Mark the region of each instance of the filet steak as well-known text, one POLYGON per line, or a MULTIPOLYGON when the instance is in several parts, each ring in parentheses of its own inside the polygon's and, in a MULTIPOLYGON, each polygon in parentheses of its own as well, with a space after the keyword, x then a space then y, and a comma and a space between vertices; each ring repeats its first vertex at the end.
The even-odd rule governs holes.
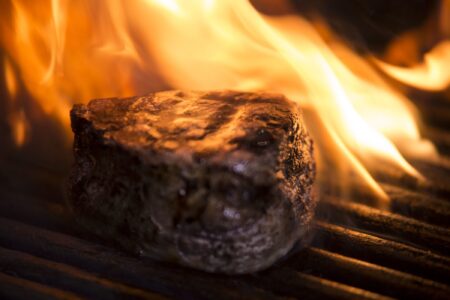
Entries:
POLYGON ((315 172, 312 142, 305 128, 299 106, 278 94, 225 91, 199 92, 185 91, 165 91, 137 97, 92 100, 88 105, 75 105, 71 112, 72 129, 75 135, 74 146, 75 160, 69 183, 69 205, 82 224, 101 237, 115 241, 123 247, 142 255, 207 271, 233 274, 252 272, 266 268, 289 251, 306 233, 315 205, 312 189, 315 172))

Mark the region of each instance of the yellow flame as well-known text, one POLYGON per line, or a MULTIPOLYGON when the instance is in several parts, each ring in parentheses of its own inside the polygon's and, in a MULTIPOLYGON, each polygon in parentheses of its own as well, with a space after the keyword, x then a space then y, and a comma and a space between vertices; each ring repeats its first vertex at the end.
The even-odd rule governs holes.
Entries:
POLYGON ((4 70, 6 85, 9 96, 11 100, 15 100, 15 98, 17 94, 17 83, 16 76, 10 61, 7 59, 5 59, 4 66, 4 70))
MULTIPOLYGON (((439 9, 440 21, 438 30, 444 39, 423 56, 423 62, 410 67, 401 67, 390 64, 374 58, 373 61, 385 72, 402 83, 424 90, 435 91, 443 90, 449 87, 450 83, 450 0, 443 0, 439 9)), ((413 49, 417 53, 420 46, 417 42, 418 38, 416 32, 410 32, 397 39, 396 43, 392 44, 391 52, 404 52, 404 47, 409 44, 413 49)))
POLYGON ((23 145, 25 142, 27 137, 26 133, 28 125, 27 122, 24 111, 23 110, 19 110, 18 112, 11 113, 10 116, 9 120, 12 125, 12 133, 14 140, 18 146, 23 145))
POLYGON ((180 8, 176 0, 154 0, 149 2, 152 2, 159 5, 167 10, 173 12, 171 13, 178 14, 178 16, 181 12, 180 8))
MULTIPOLYGON (((302 104, 315 107, 335 141, 348 161, 369 183, 380 196, 385 196, 361 164, 362 159, 367 166, 375 156, 384 158, 414 176, 420 177, 416 170, 408 164, 387 136, 400 143, 411 142, 424 145, 411 112, 405 103, 406 99, 393 91, 378 77, 374 80, 377 84, 361 79, 333 54, 311 25, 299 17, 271 18, 263 18, 246 1, 237 1, 230 5, 221 5, 207 15, 196 15, 195 23, 190 18, 176 20, 164 19, 156 34, 157 44, 153 44, 156 61, 161 65, 160 70, 167 80, 175 87, 202 89, 231 87, 241 89, 270 89, 285 93, 302 104), (190 40, 194 36, 194 40, 203 40, 201 48, 190 40), (208 19, 212 19, 217 26, 210 27, 208 19), (203 39, 194 35, 202 35, 203 39)), ((368 63, 352 55, 349 63, 357 61, 362 70, 373 78, 377 76, 368 63)), ((428 153, 433 152, 433 147, 420 147, 428 153)), ((188 6, 186 11, 197 9, 188 6)))
POLYGON ((61 70, 62 66, 64 51, 65 42, 66 24, 66 13, 68 0, 51 0, 51 8, 53 19, 52 25, 54 32, 54 38, 50 40, 51 44, 51 52, 50 65, 45 76, 44 75, 43 81, 47 81, 50 80, 57 68, 61 70))
MULTIPOLYGON (((324 41, 311 23, 299 16, 270 17, 261 15, 247 0, 222 1, 214 0, 136 0, 132 1, 118 0, 104 1, 82 0, 77 1, 61 0, 33 1, 17 0, 12 3, 12 19, 10 24, 3 20, 2 27, 14 28, 1 36, 2 45, 18 67, 24 85, 45 112, 57 117, 68 129, 68 111, 73 102, 85 102, 92 98, 116 96, 127 96, 171 87, 175 88, 207 90, 215 89, 266 90, 282 92, 305 108, 312 110, 318 115, 335 147, 331 153, 320 153, 339 163, 344 163, 365 180, 380 197, 387 197, 368 172, 380 161, 420 178, 420 174, 404 159, 399 150, 416 149, 415 155, 433 155, 435 150, 430 143, 421 139, 415 120, 414 111, 410 106, 407 98, 387 84, 368 62, 336 39, 324 41)), ((310 120, 306 126, 313 128, 317 125, 310 120)), ((439 80, 446 76, 439 74, 439 80)))
POLYGON ((9 103, 9 112, 8 121, 10 126, 12 130, 12 136, 16 144, 20 146, 24 144, 27 136, 26 135, 27 122, 24 111, 20 107, 17 111, 17 104, 16 102, 18 94, 18 87, 17 76, 11 63, 9 59, 5 59, 4 64, 4 71, 6 86, 10 102, 9 103))
POLYGON ((404 68, 391 65, 379 60, 375 59, 374 60, 378 65, 385 72, 394 78, 406 84, 425 90, 436 91, 446 89, 450 84, 450 40, 441 43, 424 55, 424 62, 411 68, 404 68))

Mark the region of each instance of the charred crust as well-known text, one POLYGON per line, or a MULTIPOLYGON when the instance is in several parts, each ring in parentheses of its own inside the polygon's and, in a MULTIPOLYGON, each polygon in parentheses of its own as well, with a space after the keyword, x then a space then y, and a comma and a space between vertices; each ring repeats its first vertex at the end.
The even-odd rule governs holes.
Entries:
POLYGON ((71 112, 72 128, 75 134, 74 147, 75 161, 70 179, 69 200, 71 208, 85 226, 101 236, 115 241, 125 248, 156 258, 171 261, 208 271, 230 273, 244 273, 263 269, 288 252, 304 234, 312 217, 315 201, 311 192, 315 173, 312 142, 303 124, 300 109, 283 96, 276 94, 227 91, 204 92, 169 91, 140 97, 93 100, 88 105, 75 105, 71 112))

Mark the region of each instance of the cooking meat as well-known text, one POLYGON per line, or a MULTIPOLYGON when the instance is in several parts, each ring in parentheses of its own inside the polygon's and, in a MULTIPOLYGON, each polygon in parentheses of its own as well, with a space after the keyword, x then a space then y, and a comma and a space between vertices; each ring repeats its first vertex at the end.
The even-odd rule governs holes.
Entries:
POLYGON ((312 142, 305 128, 299 106, 278 94, 225 91, 201 92, 167 91, 139 97, 92 100, 88 105, 75 105, 71 112, 72 129, 75 134, 74 151, 75 161, 69 183, 69 205, 83 225, 101 237, 115 241, 123 247, 146 256, 212 272, 233 273, 246 273, 264 269, 284 255, 305 236, 315 205, 312 189, 315 172, 312 142))

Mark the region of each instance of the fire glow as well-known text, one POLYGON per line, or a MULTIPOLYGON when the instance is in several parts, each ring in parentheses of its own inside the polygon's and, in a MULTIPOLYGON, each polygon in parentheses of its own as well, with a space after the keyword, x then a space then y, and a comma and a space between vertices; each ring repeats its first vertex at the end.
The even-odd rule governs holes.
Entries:
MULTIPOLYGON (((16 100, 19 81, 44 112, 58 119, 69 133, 69 110, 73 103, 86 102, 94 98, 138 95, 152 91, 171 88, 193 90, 235 89, 252 91, 263 90, 282 93, 302 106, 307 113, 307 125, 319 147, 319 169, 325 160, 344 173, 352 172, 363 178, 380 197, 387 196, 369 173, 372 166, 380 161, 418 178, 422 177, 404 158, 400 152, 418 156, 436 155, 433 145, 420 137, 415 112, 406 96, 387 83, 374 64, 397 80, 421 89, 436 90, 447 88, 450 81, 450 73, 445 66, 450 64, 450 40, 441 42, 425 56, 424 64, 408 68, 399 68, 378 60, 371 61, 358 55, 332 35, 325 41, 313 24, 298 15, 270 17, 261 14, 246 0, 227 1, 211 0, 150 0, 72 1, 68 0, 30 1, 18 0, 3 8, 11 11, 11 18, 3 20, 1 42, 6 53, 4 73, 11 103, 16 100)), ((10 121, 17 144, 23 144, 30 133, 27 129, 27 118, 19 106, 12 105, 10 121)), ((442 29, 450 25, 449 16, 442 14, 442 29)), ((443 1, 443 10, 448 9, 450 1, 443 1)))

